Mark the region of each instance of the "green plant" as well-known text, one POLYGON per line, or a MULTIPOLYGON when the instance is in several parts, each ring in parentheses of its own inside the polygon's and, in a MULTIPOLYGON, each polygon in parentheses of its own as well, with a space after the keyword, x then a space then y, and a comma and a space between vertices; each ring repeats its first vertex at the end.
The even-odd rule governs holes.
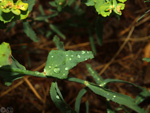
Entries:
POLYGON ((15 60, 11 54, 11 52, 10 47, 8 43, 3 43, 0 45, 0 49, 3 50, 0 54, 0 75, 4 80, 6 85, 10 85, 13 81, 22 77, 26 74, 33 76, 48 78, 52 77, 58 79, 62 79, 83 84, 86 86, 79 94, 77 98, 75 106, 75 110, 71 110, 73 109, 67 104, 65 102, 61 94, 57 85, 57 81, 52 82, 50 93, 52 99, 55 104, 60 110, 63 113, 69 112, 72 113, 79 112, 79 104, 82 97, 85 93, 89 90, 93 91, 96 94, 104 97, 107 98, 108 104, 110 100, 115 102, 121 105, 119 110, 123 109, 127 109, 128 110, 126 107, 128 107, 139 113, 143 113, 146 112, 137 105, 142 102, 145 98, 145 97, 150 96, 150 92, 149 92, 145 89, 131 83, 125 81, 113 79, 104 79, 99 76, 91 67, 90 65, 87 65, 87 68, 90 73, 94 79, 96 83, 88 82, 88 81, 70 77, 68 77, 68 71, 76 65, 77 63, 93 58, 92 52, 88 51, 66 51, 63 49, 62 42, 59 42, 58 36, 53 39, 55 40, 57 47, 61 50, 53 50, 49 53, 47 61, 44 70, 44 72, 35 72, 24 69, 26 68, 20 64, 15 60), (112 83, 113 82, 117 82, 130 84, 141 89, 141 93, 134 99, 126 95, 120 94, 116 92, 111 91, 107 86, 108 83, 112 83), (127 106, 124 108, 123 106, 127 106))
MULTIPOLYGON (((95 82, 89 82, 89 81, 71 77, 68 77, 69 71, 71 69, 81 62, 94 58, 93 52, 89 51, 74 51, 70 50, 66 51, 63 44, 57 36, 54 36, 53 41, 59 50, 51 50, 48 55, 46 63, 43 72, 33 71, 28 70, 22 65, 12 56, 11 49, 8 43, 4 42, 0 45, 0 77, 2 77, 6 85, 11 85, 14 80, 22 78, 25 75, 47 78, 48 79, 54 78, 55 79, 52 83, 50 89, 50 95, 52 100, 60 111, 63 113, 79 113, 80 107, 80 103, 82 98, 89 90, 98 95, 106 98, 107 105, 107 113, 116 113, 121 110, 124 110, 125 112, 129 112, 133 110, 139 113, 146 113, 146 111, 138 106, 143 102, 146 97, 150 96, 150 92, 146 90, 146 89, 132 83, 121 80, 113 79, 105 79, 100 76, 88 63, 87 65, 87 69, 93 78, 95 82), (65 80, 82 84, 85 86, 79 93, 76 99, 75 105, 75 109, 73 109, 65 102, 57 84, 57 79, 65 80), (134 99, 129 96, 119 93, 115 92, 110 89, 108 85, 111 83, 121 83, 133 85, 141 90, 140 94, 135 97, 134 99), (111 108, 110 100, 120 105, 115 109, 111 108)), ((7 19, 3 18, 2 19, 3 15, 0 16, 2 22, 6 23, 16 19, 19 15, 21 20, 27 17, 32 8, 34 0, 24 3, 19 0, 15 3, 10 0, 2 1, 1 2, 2 9, 0 9, 1 12, 4 12, 4 17, 11 14, 11 19, 7 19), (14 9, 20 4, 24 6, 20 8, 14 9), (21 16, 24 10, 27 13, 23 17, 21 16), (28 7, 31 1, 32 6, 28 7), (10 5, 15 4, 14 7, 10 5)), ((103 17, 110 16, 113 12, 118 15, 122 15, 121 10, 123 10, 125 6, 124 2, 127 0, 81 0, 88 6, 94 6, 97 12, 103 16, 103 17)), ((66 7, 71 5, 75 0, 71 0, 67 2, 64 0, 56 0, 49 3, 57 9, 53 11, 53 15, 45 15, 44 12, 33 20, 31 21, 42 21, 48 23, 48 19, 56 16, 66 7)), ((24 32, 34 41, 38 41, 36 34, 32 29, 33 28, 29 25, 33 22, 23 21, 24 32)), ((51 30, 64 39, 66 38, 65 36, 59 29, 56 25, 50 23, 49 27, 51 30)), ((98 18, 96 23, 101 23, 103 22, 102 18, 98 18)), ((88 99, 86 105, 86 112, 88 113, 88 99)), ((91 33, 89 33, 91 42, 93 42, 91 33)), ((98 37, 101 37, 97 29, 96 29, 98 37)), ((99 38, 99 43, 102 44, 101 38, 99 38)), ((49 35, 52 33, 48 31, 48 33, 49 35)), ((149 61, 149 59, 145 59, 143 60, 149 61)), ((40 8, 41 12, 42 12, 42 7, 40 8)), ((99 26, 96 26, 98 30, 99 26)))
POLYGON ((4 22, 5 23, 12 22, 10 21, 18 19, 21 20, 27 18, 28 15, 30 10, 32 9, 28 9, 31 7, 29 6, 28 8, 28 3, 25 3, 20 0, 19 0, 16 2, 15 2, 12 0, 1 0, 0 3, 0 21, 4 22))
POLYGON ((150 62, 150 58, 143 58, 143 61, 150 62))
POLYGON ((119 15, 123 14, 121 13, 121 9, 122 11, 125 7, 124 1, 125 2, 128 0, 81 0, 88 6, 94 6, 96 10, 98 13, 99 14, 100 14, 104 17, 111 16, 109 15, 113 12, 119 15))

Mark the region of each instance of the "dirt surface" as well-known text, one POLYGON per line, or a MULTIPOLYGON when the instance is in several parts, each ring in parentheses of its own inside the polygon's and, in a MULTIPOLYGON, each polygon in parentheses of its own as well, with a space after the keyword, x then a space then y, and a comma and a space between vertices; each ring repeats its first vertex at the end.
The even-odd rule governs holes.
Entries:
MULTIPOLYGON (((86 63, 91 64, 94 69, 104 78, 111 78, 123 80, 131 82, 141 86, 150 90, 150 65, 142 60, 143 57, 150 57, 150 13, 147 14, 141 21, 137 22, 137 19, 147 11, 150 7, 150 3, 145 3, 141 0, 129 0, 126 3, 126 7, 122 15, 119 20, 114 17, 107 18, 104 23, 103 43, 102 47, 98 45, 96 40, 95 41, 97 52, 95 58, 79 64, 74 68, 70 70, 69 76, 75 77, 86 80, 93 81, 92 77, 91 77, 86 68, 86 63)), ((53 79, 38 78, 36 77, 26 76, 21 79, 14 81, 12 85, 8 87, 3 84, 2 79, 0 85, 0 107, 11 107, 14 109, 14 113, 60 113, 60 111, 56 108, 49 95, 49 89, 53 80, 53 79)), ((11 29, 10 32, 6 32, 6 30, 0 30, 0 42, 9 42, 11 46, 13 56, 23 65, 29 70, 38 71, 43 71, 48 53, 53 49, 57 49, 52 41, 53 35, 47 38, 37 30, 39 29, 50 30, 44 22, 33 22, 33 28, 39 37, 40 41, 36 43, 30 40, 24 33, 22 27, 22 23, 18 21, 14 28, 11 29)), ((86 31, 87 29, 81 21, 80 17, 76 17, 74 21, 82 25, 75 27, 71 27, 67 25, 62 25, 62 32, 66 35, 67 39, 66 40, 60 39, 64 42, 66 50, 91 50, 91 48, 89 40, 89 36, 86 31)), ((89 105, 89 109, 90 113, 106 113, 106 103, 105 98, 96 95, 90 91, 83 97, 81 104, 81 113, 85 113, 85 103, 88 99, 89 105)), ((70 106, 74 108, 74 103, 79 91, 85 86, 80 84, 63 80, 58 82, 59 87, 65 100, 70 106)), ((140 91, 134 87, 124 84, 112 83, 114 84, 109 84, 109 88, 117 92, 128 95, 134 98, 140 91)), ((44 10, 47 15, 52 13, 48 10, 49 6, 46 2, 40 1, 34 6, 34 10, 31 12, 30 17, 36 17, 40 13, 39 8, 40 2, 44 8, 44 10)), ((53 20, 50 19, 49 22, 57 25, 61 24, 72 17, 72 15, 68 13, 61 13, 58 17, 53 20)), ((93 8, 87 8, 79 3, 80 7, 87 10, 84 15, 86 20, 90 23, 96 18, 97 14, 91 12, 95 12, 93 8)), ((148 98, 140 105, 147 110, 150 110, 150 99, 148 98)), ((112 102, 113 107, 119 106, 112 102)), ((94 38, 96 39, 96 35, 94 33, 94 38)))

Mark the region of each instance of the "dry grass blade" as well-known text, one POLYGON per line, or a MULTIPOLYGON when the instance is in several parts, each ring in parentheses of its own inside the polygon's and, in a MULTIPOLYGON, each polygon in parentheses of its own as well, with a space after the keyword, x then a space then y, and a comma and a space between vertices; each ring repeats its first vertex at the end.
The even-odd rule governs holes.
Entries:
POLYGON ((108 62, 102 70, 101 70, 99 74, 102 75, 107 68, 112 64, 115 59, 123 49, 125 45, 126 45, 130 38, 133 32, 135 27, 133 25, 126 39, 120 48, 114 56, 109 63, 108 62))

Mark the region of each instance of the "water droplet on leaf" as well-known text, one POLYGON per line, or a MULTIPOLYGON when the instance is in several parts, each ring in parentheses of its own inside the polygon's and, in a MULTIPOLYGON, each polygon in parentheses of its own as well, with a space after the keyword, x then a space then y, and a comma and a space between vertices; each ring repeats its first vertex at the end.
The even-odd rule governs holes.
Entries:
POLYGON ((81 56, 79 55, 76 56, 79 58, 81 58, 81 56))
POLYGON ((40 72, 35 72, 36 74, 40 74, 40 72))
POLYGON ((57 73, 61 72, 60 71, 60 68, 54 68, 54 72, 57 73))
POLYGON ((113 97, 115 98, 117 96, 114 95, 113 97))
POLYGON ((65 69, 66 70, 68 70, 67 66, 65 69))
POLYGON ((82 51, 82 54, 85 54, 85 51, 82 51))
POLYGON ((60 98, 57 94, 56 97, 57 99, 61 99, 60 98))

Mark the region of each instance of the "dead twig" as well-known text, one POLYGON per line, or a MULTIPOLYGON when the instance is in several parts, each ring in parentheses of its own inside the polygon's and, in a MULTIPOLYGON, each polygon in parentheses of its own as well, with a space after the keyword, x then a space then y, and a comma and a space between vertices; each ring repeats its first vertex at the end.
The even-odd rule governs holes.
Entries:
POLYGON ((120 48, 114 56, 109 63, 108 62, 102 70, 101 70, 99 74, 102 75, 107 68, 112 64, 115 59, 123 49, 125 45, 126 45, 130 38, 133 32, 135 27, 133 25, 126 39, 120 48))

